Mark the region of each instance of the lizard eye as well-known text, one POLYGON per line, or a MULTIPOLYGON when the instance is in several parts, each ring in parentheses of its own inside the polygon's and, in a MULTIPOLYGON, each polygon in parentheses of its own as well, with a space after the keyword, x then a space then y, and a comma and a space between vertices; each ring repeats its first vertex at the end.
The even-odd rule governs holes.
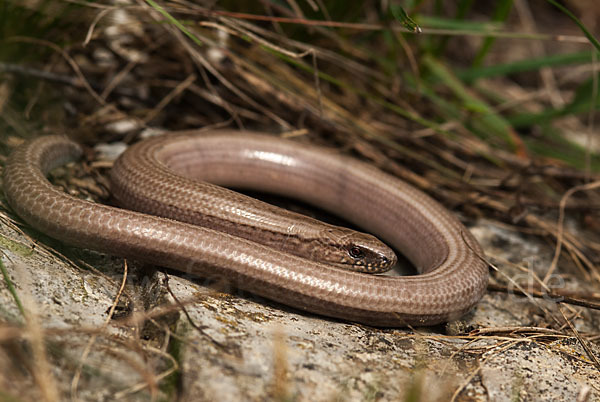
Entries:
POLYGON ((356 259, 361 258, 365 255, 364 254, 360 247, 354 246, 348 250, 348 254, 353 258, 356 259))

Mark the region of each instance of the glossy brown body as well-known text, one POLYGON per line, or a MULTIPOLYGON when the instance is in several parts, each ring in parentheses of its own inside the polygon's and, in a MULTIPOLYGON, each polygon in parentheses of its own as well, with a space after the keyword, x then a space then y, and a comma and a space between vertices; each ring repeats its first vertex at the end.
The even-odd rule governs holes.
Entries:
MULTIPOLYGON (((159 151, 158 159, 177 170, 196 165, 202 159, 202 179, 218 184, 283 194, 309 202, 341 216, 374 233, 406 255, 419 271, 419 275, 407 277, 377 276, 345 271, 333 266, 309 260, 221 232, 146 214, 96 204, 74 198, 54 188, 44 177, 48 170, 78 155, 80 151, 77 145, 62 137, 42 137, 15 150, 7 162, 4 174, 5 192, 9 203, 23 219, 41 231, 71 244, 158 264, 195 275, 225 278, 238 287, 300 309, 328 316, 379 326, 431 325, 459 317, 473 307, 485 291, 488 275, 481 248, 466 228, 448 211, 419 190, 362 162, 319 148, 254 133, 225 131, 206 133, 192 133, 155 139, 143 146, 159 147, 145 156, 139 147, 131 155, 135 163, 159 151)), ((159 169, 138 177, 130 185, 141 187, 152 193, 179 186, 173 178, 159 169)), ((145 202, 164 204, 160 199, 145 202)))

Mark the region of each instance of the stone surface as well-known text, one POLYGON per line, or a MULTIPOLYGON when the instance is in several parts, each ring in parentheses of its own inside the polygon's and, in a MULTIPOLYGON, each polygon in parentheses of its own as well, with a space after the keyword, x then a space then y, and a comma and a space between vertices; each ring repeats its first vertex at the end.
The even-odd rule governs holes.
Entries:
MULTIPOLYGON (((172 272, 165 273, 129 262, 126 285, 112 319, 106 321, 123 277, 123 260, 91 252, 61 247, 62 258, 48 246, 58 244, 35 232, 25 237, 9 220, 9 209, 3 209, 0 230, 3 263, 26 310, 33 311, 38 320, 25 321, 5 283, 0 288, 0 314, 3 324, 0 328, 0 391, 29 401, 54 390, 64 400, 75 394, 81 400, 146 400, 151 397, 188 400, 297 400, 301 401, 374 400, 444 400, 575 400, 580 393, 591 387, 591 400, 600 394, 600 372, 568 328, 560 333, 512 333, 502 327, 541 326, 553 317, 560 317, 555 301, 488 292, 473 312, 457 323, 432 328, 398 329, 376 329, 301 313, 275 303, 213 283, 208 285, 202 280, 182 277, 172 272), (47 346, 45 355, 49 368, 45 370, 34 350, 36 338, 47 346)), ((541 241, 512 232, 488 222, 480 222, 470 228, 501 272, 492 275, 503 283, 506 276, 525 284, 530 274, 517 266, 528 266, 539 275, 552 258, 552 250, 541 241)), ((583 308, 563 305, 562 309, 580 331, 598 332, 598 314, 583 308)), ((574 275, 564 275, 565 288, 577 283, 574 275)), ((590 344, 592 352, 598 354, 598 346, 590 344)))

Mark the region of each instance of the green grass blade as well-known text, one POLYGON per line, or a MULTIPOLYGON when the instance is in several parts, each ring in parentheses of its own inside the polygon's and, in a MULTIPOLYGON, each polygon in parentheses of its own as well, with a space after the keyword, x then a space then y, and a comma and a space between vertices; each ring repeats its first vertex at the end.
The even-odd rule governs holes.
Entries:
POLYGON ((501 76, 527 71, 535 71, 542 67, 564 66, 565 65, 586 63, 592 61, 592 52, 587 51, 581 52, 552 55, 536 58, 522 60, 504 64, 499 64, 483 67, 472 68, 456 72, 457 77, 467 83, 471 83, 477 79, 490 77, 501 76))
POLYGON ((442 17, 419 15, 418 20, 423 27, 433 29, 441 29, 461 31, 466 31, 488 33, 499 30, 502 26, 502 24, 497 22, 483 21, 454 20, 442 17))
MULTIPOLYGON (((536 155, 551 159, 560 160, 577 169, 584 170, 586 167, 586 148, 563 137, 561 132, 548 123, 540 126, 543 135, 540 139, 531 137, 525 138, 526 146, 536 155)), ((593 173, 600 171, 600 159, 597 154, 591 154, 590 169, 593 173)))
POLYGON ((421 33, 422 31, 418 24, 412 19, 410 17, 402 7, 394 4, 390 4, 389 7, 390 11, 396 20, 400 22, 405 28, 411 32, 417 33, 421 33))
MULTIPOLYGON (((473 3, 474 0, 461 0, 458 2, 456 15, 452 21, 460 23, 462 22, 464 27, 464 20, 473 3)), ((440 40, 438 45, 434 52, 435 55, 438 56, 442 54, 446 49, 449 38, 448 36, 443 36, 440 40)))
POLYGON ((152 0, 146 0, 146 2, 161 14, 169 22, 176 27, 198 45, 201 46, 203 45, 202 41, 201 41, 178 20, 170 14, 162 7, 152 0))
POLYGON ((13 283, 1 259, 0 260, 0 270, 2 274, 4 281, 18 308, 22 316, 25 317, 25 310, 21 301, 17 293, 13 283))
MULTIPOLYGON (((494 21, 501 22, 505 21, 512 7, 512 0, 503 0, 498 2, 495 12, 494 21)), ((488 52, 495 41, 495 38, 490 36, 491 37, 486 37, 474 60, 473 65, 477 66, 481 65, 488 52)))
POLYGON ((600 51, 600 42, 590 33, 582 22, 566 8, 560 4, 553 0, 546 0, 550 3, 556 7, 562 12, 575 22, 575 23, 580 29, 592 44, 593 44, 597 51, 600 51))
POLYGON ((583 113, 587 113, 593 108, 597 110, 600 109, 600 103, 598 99, 594 99, 593 81, 591 77, 579 87, 576 91, 574 99, 570 103, 559 109, 549 108, 537 113, 522 113, 509 116, 507 119, 515 128, 525 127, 529 127, 536 124, 544 124, 551 120, 568 115, 578 115, 583 113))
POLYGON ((450 90, 460 103, 459 106, 463 113, 467 115, 467 123, 475 134, 482 138, 497 143, 501 143, 514 151, 518 150, 519 144, 510 125, 503 117, 495 113, 490 106, 478 97, 461 82, 447 67, 430 56, 426 56, 421 59, 423 64, 433 76, 435 80, 441 82, 450 90))

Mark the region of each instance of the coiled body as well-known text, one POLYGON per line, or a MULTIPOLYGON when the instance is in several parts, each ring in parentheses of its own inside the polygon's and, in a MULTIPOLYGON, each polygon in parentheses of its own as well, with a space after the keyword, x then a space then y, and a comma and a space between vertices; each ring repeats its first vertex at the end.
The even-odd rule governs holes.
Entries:
MULTIPOLYGON (((377 235, 403 253, 419 269, 420 275, 405 277, 375 276, 341 270, 334 266, 309 260, 218 231, 137 212, 92 203, 74 198, 54 188, 45 177, 48 170, 78 156, 80 151, 77 145, 63 137, 41 137, 16 149, 7 162, 4 178, 5 193, 11 206, 27 222, 42 232, 76 246, 85 247, 165 266, 194 275, 223 278, 238 287, 305 311, 377 326, 431 325, 457 318, 472 308, 482 296, 487 284, 488 270, 481 258, 482 250, 474 238, 454 216, 426 195, 403 182, 368 165, 323 149, 254 133, 224 131, 198 134, 191 133, 154 139, 128 154, 135 161, 155 157, 173 169, 192 172, 201 159, 202 173, 189 173, 217 184, 277 193, 300 199, 335 213, 377 235)), ((179 186, 162 169, 151 170, 128 184, 144 188, 150 193, 179 186)), ((165 203, 155 199, 147 203, 165 203)))

